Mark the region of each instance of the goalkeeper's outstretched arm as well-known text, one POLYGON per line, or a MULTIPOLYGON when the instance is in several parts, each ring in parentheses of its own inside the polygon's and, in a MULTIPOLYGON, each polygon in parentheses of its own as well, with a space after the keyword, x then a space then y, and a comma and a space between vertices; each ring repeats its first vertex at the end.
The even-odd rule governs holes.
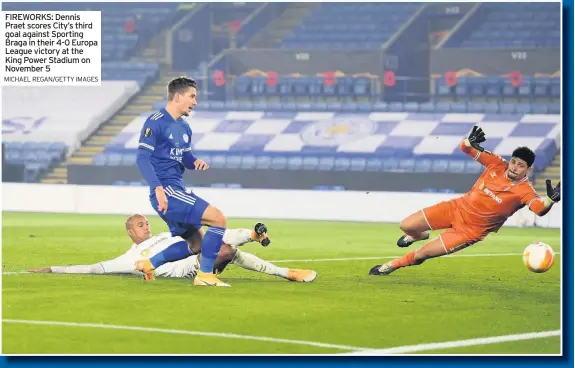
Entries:
POLYGON ((505 161, 503 158, 490 152, 485 150, 480 144, 486 141, 485 135, 483 131, 480 127, 474 126, 472 131, 467 138, 463 140, 460 144, 460 149, 470 157, 481 164, 486 167, 490 165, 497 164, 505 161))
POLYGON ((534 192, 527 196, 524 202, 532 212, 536 214, 541 217, 546 215, 551 209, 554 204, 560 201, 561 197, 561 185, 560 181, 554 188, 551 183, 551 180, 547 179, 546 182, 546 190, 547 194, 545 197, 541 197, 537 196, 534 192))

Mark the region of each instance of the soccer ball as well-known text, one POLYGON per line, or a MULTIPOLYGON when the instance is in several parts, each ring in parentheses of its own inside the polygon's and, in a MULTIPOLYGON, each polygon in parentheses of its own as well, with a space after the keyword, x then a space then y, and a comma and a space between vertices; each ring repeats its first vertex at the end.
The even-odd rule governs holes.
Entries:
POLYGON ((531 271, 537 273, 542 273, 548 271, 552 266, 554 262, 554 252, 552 248, 548 245, 544 243, 540 242, 535 242, 526 247, 523 254, 523 260, 526 267, 531 271))

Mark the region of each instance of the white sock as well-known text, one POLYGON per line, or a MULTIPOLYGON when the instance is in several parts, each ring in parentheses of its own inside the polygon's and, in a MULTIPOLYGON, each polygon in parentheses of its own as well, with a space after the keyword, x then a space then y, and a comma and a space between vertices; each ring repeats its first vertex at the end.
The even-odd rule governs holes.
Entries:
POLYGON ((242 252, 238 249, 234 258, 231 263, 239 266, 245 269, 268 274, 270 275, 282 277, 287 278, 288 268, 281 268, 269 262, 265 261, 250 253, 242 252))
POLYGON ((233 247, 240 246, 253 241, 251 238, 252 230, 248 229, 238 228, 240 229, 226 229, 224 233, 223 242, 233 247))

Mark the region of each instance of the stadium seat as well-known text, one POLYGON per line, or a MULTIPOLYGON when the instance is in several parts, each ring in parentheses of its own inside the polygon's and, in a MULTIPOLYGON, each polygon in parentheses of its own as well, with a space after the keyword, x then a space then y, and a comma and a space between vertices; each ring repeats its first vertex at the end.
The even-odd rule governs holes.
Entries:
POLYGON ((453 35, 443 47, 513 48, 520 49, 540 47, 559 47, 559 13, 556 6, 550 3, 544 4, 530 3, 516 4, 491 3, 482 5, 476 17, 472 17, 468 22, 475 26, 470 32, 469 28, 453 35))
POLYGON ((549 113, 549 107, 547 104, 543 103, 537 103, 532 105, 532 112, 536 114, 545 114, 549 113))
POLYGON ((274 156, 276 157, 272 157, 271 162, 270 168, 272 169, 279 170, 283 170, 287 168, 287 157, 283 156, 274 156))
POLYGON ((516 112, 516 105, 511 103, 504 103, 500 104, 500 112, 504 114, 512 114, 516 112))
POLYGON ((267 169, 271 168, 271 164, 272 160, 270 156, 259 156, 259 154, 256 158, 256 168, 259 169, 267 169))
POLYGON ((326 161, 322 161, 317 157, 305 157, 303 160, 303 169, 305 170, 314 171, 319 169, 324 171, 332 169, 334 164, 333 163, 333 157, 329 158, 328 159, 326 163, 326 161))
POLYGON ((287 166, 289 170, 301 170, 303 166, 303 161, 301 157, 291 157, 289 158, 288 159, 288 164, 287 166))
POLYGON ((434 160, 432 164, 432 171, 441 173, 448 172, 449 165, 449 161, 444 159, 439 159, 441 160, 434 160))
POLYGON ((257 164, 256 156, 250 155, 243 155, 241 159, 241 169, 252 169, 256 168, 257 164))
POLYGON ((391 172, 389 171, 394 171, 398 170, 400 161, 396 159, 391 159, 389 158, 382 161, 382 171, 391 172))

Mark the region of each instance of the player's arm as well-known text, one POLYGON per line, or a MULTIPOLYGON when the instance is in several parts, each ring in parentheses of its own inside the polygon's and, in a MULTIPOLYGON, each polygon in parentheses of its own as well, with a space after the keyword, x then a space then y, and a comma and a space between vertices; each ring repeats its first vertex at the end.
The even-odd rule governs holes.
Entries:
POLYGON ((532 189, 522 200, 523 204, 527 205, 530 210, 539 216, 545 216, 551 209, 554 204, 560 201, 560 190, 561 192, 560 181, 555 188, 552 187, 551 180, 547 179, 546 182, 546 188, 547 194, 545 197, 541 197, 532 189))
POLYGON ((104 274, 104 270, 99 262, 98 264, 86 265, 60 266, 53 266, 44 268, 36 269, 29 270, 28 272, 37 273, 48 273, 71 274, 104 274))
POLYGON ((497 155, 485 150, 480 144, 486 140, 485 135, 483 131, 480 127, 474 126, 472 131, 468 137, 462 141, 460 145, 460 149, 470 157, 484 166, 488 167, 487 166, 500 163, 505 161, 501 156, 497 155))
POLYGON ((160 127, 156 120, 148 119, 145 123, 140 135, 136 164, 141 174, 148 183, 150 187, 155 188, 155 192, 158 203, 158 210, 163 212, 165 214, 168 208, 168 202, 164 190, 151 162, 151 157, 156 148, 157 141, 160 131, 160 127))
POLYGON ((46 268, 31 270, 28 272, 39 273, 47 273, 70 274, 97 274, 101 275, 106 274, 140 274, 134 270, 134 263, 130 258, 123 255, 114 259, 105 261, 99 263, 88 265, 55 266, 53 266, 46 268))
POLYGON ((204 161, 195 157, 192 152, 192 146, 191 142, 192 132, 188 125, 187 130, 189 138, 189 141, 187 145, 184 149, 182 160, 184 167, 191 170, 207 170, 210 166, 204 161))
POLYGON ((151 157, 156 147, 157 140, 156 138, 159 133, 159 126, 155 120, 148 119, 145 123, 141 131, 138 148, 137 157, 137 165, 142 175, 149 185, 154 188, 161 187, 161 183, 158 178, 151 162, 151 157))

